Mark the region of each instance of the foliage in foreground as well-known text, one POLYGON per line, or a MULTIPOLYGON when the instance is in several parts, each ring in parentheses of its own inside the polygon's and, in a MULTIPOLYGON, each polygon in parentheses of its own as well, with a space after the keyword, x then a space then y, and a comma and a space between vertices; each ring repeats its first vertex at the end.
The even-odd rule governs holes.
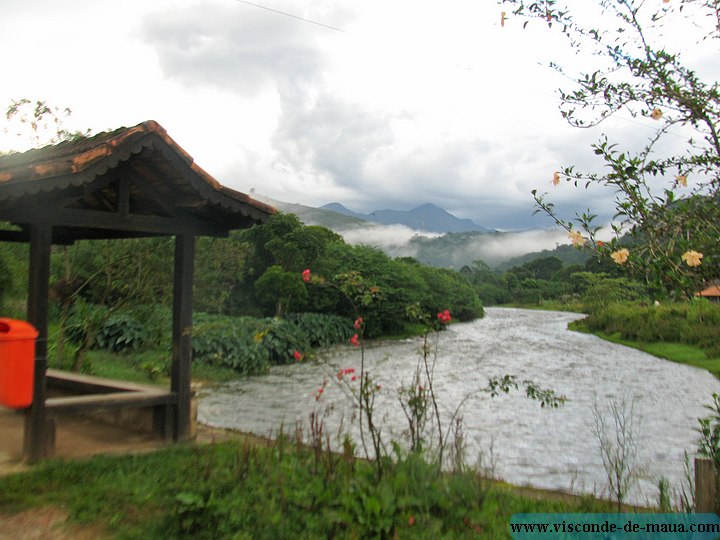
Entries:
POLYGON ((387 467, 387 474, 378 482, 371 463, 296 445, 285 438, 261 447, 234 442, 198 447, 172 448, 151 454, 117 457, 97 457, 84 462, 48 462, 27 473, 0 478, 0 512, 18 511, 31 506, 63 505, 76 522, 101 522, 116 538, 271 538, 391 538, 396 534, 401 538, 507 538, 509 517, 516 512, 542 512, 607 511, 607 505, 588 498, 561 501, 525 499, 472 473, 442 474, 416 454, 403 457, 387 467))
POLYGON ((673 298, 689 298, 720 273, 720 204, 720 134, 717 127, 720 119, 720 95, 718 82, 693 66, 693 62, 680 54, 685 49, 716 54, 720 6, 717 1, 691 0, 648 2, 641 0, 594 0, 587 2, 552 0, 500 0, 525 26, 535 19, 568 38, 568 47, 583 57, 579 71, 552 61, 550 65, 567 77, 571 88, 559 92, 561 116, 572 126, 583 129, 599 125, 618 113, 630 114, 640 124, 651 128, 642 149, 613 142, 612 135, 604 135, 590 147, 604 167, 601 172, 577 170, 573 165, 554 172, 552 183, 557 186, 563 180, 579 185, 609 188, 615 194, 614 238, 608 246, 596 238, 597 225, 590 209, 570 220, 563 218, 544 194, 533 193, 537 208, 567 230, 574 246, 589 246, 594 252, 643 278, 655 292, 673 298))

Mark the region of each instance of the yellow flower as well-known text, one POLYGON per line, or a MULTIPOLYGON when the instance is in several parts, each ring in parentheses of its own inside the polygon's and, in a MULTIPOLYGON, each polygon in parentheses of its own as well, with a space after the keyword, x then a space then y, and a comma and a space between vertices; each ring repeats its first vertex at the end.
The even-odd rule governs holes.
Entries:
POLYGON ((560 179, 559 172, 555 171, 553 176, 553 180, 552 181, 555 186, 559 185, 560 181, 560 179))
POLYGON ((652 119, 656 120, 660 120, 661 119, 663 114, 661 110, 658 108, 654 108, 650 115, 652 119))
POLYGON ((685 175, 677 175, 675 178, 678 185, 682 185, 683 187, 687 187, 687 176, 685 175))
POLYGON ((615 263, 621 265, 628 261, 629 255, 629 251, 627 248, 623 248, 611 253, 611 257, 615 263))
POLYGON ((687 265, 691 267, 695 267, 701 265, 701 261, 703 257, 703 254, 694 250, 690 250, 682 254, 681 258, 687 265))
POLYGON ((575 247, 580 247, 584 245, 586 241, 582 236, 582 234, 578 231, 571 231, 568 235, 569 239, 572 241, 572 245, 575 247))
POLYGON ((501 14, 501 27, 503 27, 505 26, 505 22, 507 18, 506 16, 506 12, 504 11, 502 11, 501 14))

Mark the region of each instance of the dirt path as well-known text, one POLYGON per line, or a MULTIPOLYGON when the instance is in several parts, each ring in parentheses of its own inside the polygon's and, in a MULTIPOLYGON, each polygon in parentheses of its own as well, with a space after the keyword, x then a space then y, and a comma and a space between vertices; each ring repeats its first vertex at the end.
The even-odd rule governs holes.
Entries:
MULTIPOLYGON (((99 454, 119 454, 147 452, 164 447, 164 443, 147 434, 137 433, 115 426, 105 425, 94 420, 80 418, 64 419, 58 430, 57 455, 62 458, 83 459, 99 454)), ((100 525, 77 525, 67 523, 68 513, 62 508, 52 506, 35 508, 12 514, 0 512, 0 540, 96 540, 111 537, 100 525)), ((32 467, 21 463, 23 428, 23 416, 6 409, 0 408, 0 476, 25 471, 32 467)), ((198 425, 196 443, 201 444, 220 442, 232 439, 250 440, 260 444, 267 443, 263 439, 235 432, 198 425)))
POLYGON ((0 540, 97 540, 109 537, 101 527, 88 525, 72 525, 67 523, 68 512, 56 507, 45 507, 43 508, 33 508, 14 515, 0 515, 0 540))

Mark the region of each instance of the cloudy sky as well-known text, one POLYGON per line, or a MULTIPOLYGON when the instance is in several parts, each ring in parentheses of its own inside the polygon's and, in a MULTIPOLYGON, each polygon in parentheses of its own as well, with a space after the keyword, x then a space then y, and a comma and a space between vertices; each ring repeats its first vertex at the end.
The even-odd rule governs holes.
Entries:
MULTIPOLYGON (((599 131, 580 131, 567 126, 557 111, 556 89, 569 83, 545 66, 551 60, 580 61, 567 55, 565 43, 537 23, 523 30, 520 21, 510 19, 500 27, 501 8, 492 0, 450 0, 442 3, 419 0, 261 0, 251 3, 238 0, 68 0, 0 0, 0 49, 4 52, 0 107, 20 98, 39 99, 74 110, 67 126, 97 132, 154 119, 213 176, 230 187, 312 207, 336 201, 360 213, 384 208, 407 209, 430 202, 487 227, 514 229, 549 226, 549 220, 534 216, 530 190, 551 191, 559 207, 583 211, 590 206, 605 218, 612 213, 612 194, 552 185, 552 173, 563 165, 596 168, 589 146, 605 130, 619 141, 638 141, 651 133, 650 121, 619 117, 599 131)), ((21 145, 4 137, 1 148, 21 145)))

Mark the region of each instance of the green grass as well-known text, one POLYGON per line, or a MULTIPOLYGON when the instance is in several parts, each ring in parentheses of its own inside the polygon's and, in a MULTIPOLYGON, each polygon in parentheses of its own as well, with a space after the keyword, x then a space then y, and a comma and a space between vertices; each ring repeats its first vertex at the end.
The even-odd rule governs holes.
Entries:
POLYGON ((622 338, 619 332, 610 334, 599 331, 591 331, 576 322, 572 322, 567 326, 571 330, 586 333, 590 333, 608 341, 640 350, 657 357, 675 362, 689 365, 704 369, 713 374, 716 378, 720 378, 720 358, 708 358, 706 351, 696 346, 681 343, 663 342, 655 342, 651 343, 626 339, 622 338))
POLYGON ((385 474, 378 480, 373 463, 303 447, 283 438, 264 447, 233 442, 204 446, 174 447, 149 454, 117 457, 103 456, 76 462, 49 461, 28 472, 0 478, 0 513, 11 513, 30 508, 52 505, 65 508, 74 522, 104 526, 110 538, 254 538, 404 538, 509 538, 508 525, 511 515, 520 512, 609 512, 608 503, 585 497, 538 497, 538 493, 526 496, 472 474, 438 474, 437 469, 415 455, 405 456, 394 463, 386 462, 385 474))
MULTIPOLYGON (((169 382, 170 374, 170 351, 159 349, 148 350, 124 353, 119 354, 104 350, 93 350, 89 351, 82 371, 90 375, 139 383, 165 385, 169 382)), ((194 379, 209 382, 224 382, 238 378, 238 373, 230 368, 197 362, 192 364, 192 375, 194 379)), ((50 367, 69 370, 71 365, 71 360, 59 363, 51 359, 50 367)))
POLYGON ((534 310, 571 312, 580 313, 585 313, 586 310, 582 303, 576 302, 570 302, 572 303, 550 300, 545 300, 538 303, 531 303, 533 304, 513 302, 490 307, 514 308, 534 310))
POLYGON ((405 323, 403 330, 397 333, 383 336, 380 338, 376 338, 379 340, 397 340, 406 339, 411 337, 422 336, 426 330, 426 326, 422 324, 418 323, 405 323))

